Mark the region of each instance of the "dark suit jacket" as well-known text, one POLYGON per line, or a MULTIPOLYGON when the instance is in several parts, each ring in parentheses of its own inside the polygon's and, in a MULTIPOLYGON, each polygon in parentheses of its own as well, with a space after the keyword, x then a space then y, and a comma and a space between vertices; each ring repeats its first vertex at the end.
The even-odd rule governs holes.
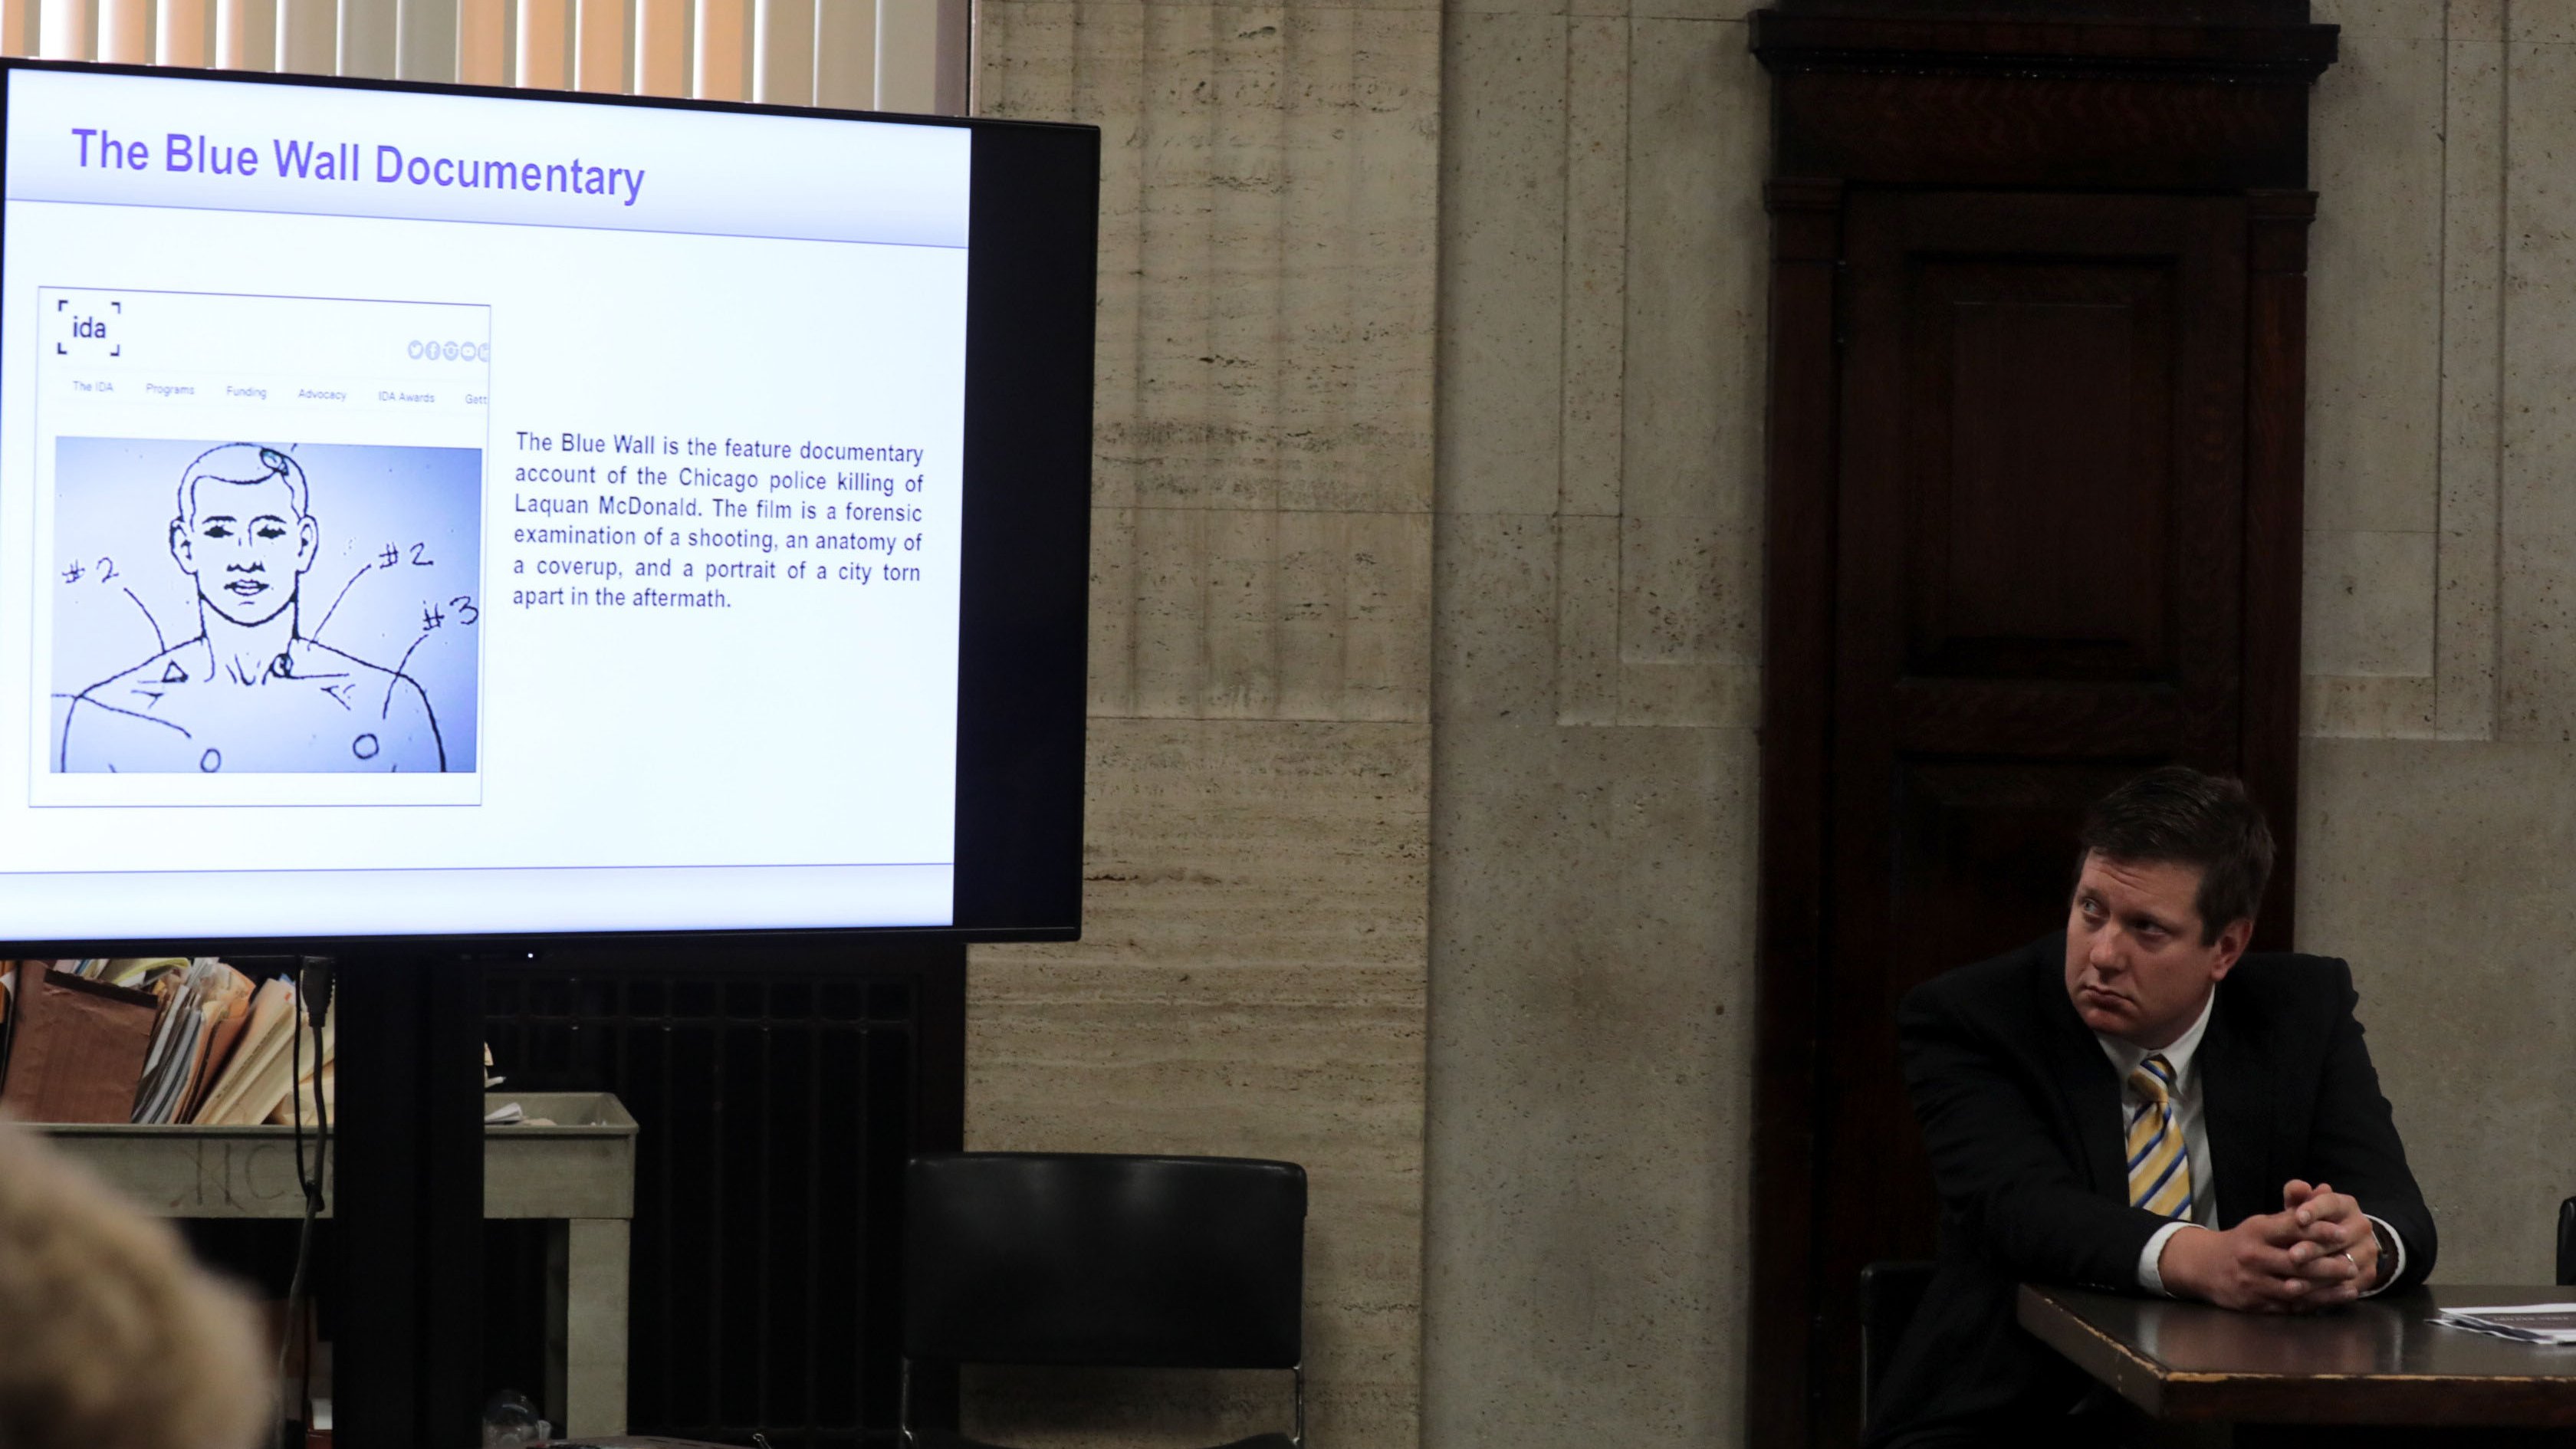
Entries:
MULTIPOLYGON (((2014 1289, 2021 1280, 2138 1293, 2137 1258, 2164 1220, 2128 1205, 2117 1072, 2068 999, 2063 982, 2064 937, 2058 934, 1927 982, 1906 995, 1897 1015, 1904 1072, 1942 1201, 1939 1269, 1873 1397, 1872 1444, 1908 1429, 2022 1414, 2062 1413, 2085 1389, 2084 1379, 2015 1323, 2014 1289)), ((2390 1291, 2422 1281, 2436 1261, 2436 1229, 2413 1178, 2357 1023, 2349 968, 2340 960, 2287 953, 2247 955, 2222 983, 2191 1069, 2197 1074, 2220 1227, 2280 1209, 2282 1185, 2293 1178, 2332 1183, 2403 1238, 2405 1267, 2390 1291)))

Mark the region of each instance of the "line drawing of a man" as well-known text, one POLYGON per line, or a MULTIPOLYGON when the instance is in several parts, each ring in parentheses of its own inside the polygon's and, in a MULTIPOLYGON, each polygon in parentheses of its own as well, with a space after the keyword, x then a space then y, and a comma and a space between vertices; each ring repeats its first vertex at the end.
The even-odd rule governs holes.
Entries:
POLYGON ((199 633, 75 695, 66 712, 58 760, 61 772, 309 773, 333 771, 440 772, 446 760, 429 700, 414 679, 305 638, 300 631, 300 583, 319 555, 320 535, 302 465, 281 449, 245 442, 212 447, 183 470, 167 541, 173 559, 195 582, 199 633))

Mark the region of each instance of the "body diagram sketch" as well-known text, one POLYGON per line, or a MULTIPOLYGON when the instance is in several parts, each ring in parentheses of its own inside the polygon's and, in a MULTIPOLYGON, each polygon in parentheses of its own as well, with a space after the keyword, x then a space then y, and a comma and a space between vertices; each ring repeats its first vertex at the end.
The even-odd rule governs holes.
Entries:
POLYGON ((52 768, 61 773, 291 774, 473 770, 480 462, 477 450, 63 438, 57 454, 54 689, 59 713, 52 768))

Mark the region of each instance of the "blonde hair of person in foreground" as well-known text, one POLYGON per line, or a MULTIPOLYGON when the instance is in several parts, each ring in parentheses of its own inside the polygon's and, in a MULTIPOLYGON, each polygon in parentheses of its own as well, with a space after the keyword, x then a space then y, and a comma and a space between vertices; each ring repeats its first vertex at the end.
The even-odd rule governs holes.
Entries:
POLYGON ((77 1165, 13 1122, 0 1119, 0 1449, 249 1449, 264 1438, 270 1419, 269 1367, 262 1364, 254 1318, 241 1296, 196 1265, 171 1227, 134 1209, 77 1165))

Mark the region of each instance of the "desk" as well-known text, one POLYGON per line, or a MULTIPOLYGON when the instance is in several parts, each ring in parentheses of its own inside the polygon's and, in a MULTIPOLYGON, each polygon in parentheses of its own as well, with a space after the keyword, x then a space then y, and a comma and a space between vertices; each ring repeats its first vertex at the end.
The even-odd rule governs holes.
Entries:
MULTIPOLYGON (((2023 1327, 2152 1418, 2168 1421, 2262 1425, 2403 1425, 2485 1429, 2576 1426, 2576 1348, 2547 1348, 2439 1326, 2429 1320, 2435 1307, 2576 1300, 2572 1288, 2439 1285, 2357 1304, 2346 1310, 2310 1318, 2233 1313, 2205 1305, 2025 1285, 2019 1290, 2018 1319, 2023 1327)), ((2418 1427, 2403 1442, 2426 1443, 2426 1431, 2418 1427)), ((2527 1442, 2497 1435, 2465 1442, 2527 1442)), ((2576 1442, 2563 1432, 2542 1442, 2576 1442)), ((2318 1442, 2343 1442, 2341 1432, 2318 1442)))
MULTIPOLYGON (((566 1436, 621 1435, 626 1425, 628 1272, 637 1125, 616 1097, 602 1093, 498 1093, 489 1103, 519 1102, 529 1117, 550 1119, 555 1127, 497 1126, 485 1129, 484 1217, 550 1220, 546 1403, 561 1406, 566 1436)), ((298 1218, 303 1210, 289 1126, 236 1127, 29 1124, 149 1211, 173 1218, 298 1218)))

